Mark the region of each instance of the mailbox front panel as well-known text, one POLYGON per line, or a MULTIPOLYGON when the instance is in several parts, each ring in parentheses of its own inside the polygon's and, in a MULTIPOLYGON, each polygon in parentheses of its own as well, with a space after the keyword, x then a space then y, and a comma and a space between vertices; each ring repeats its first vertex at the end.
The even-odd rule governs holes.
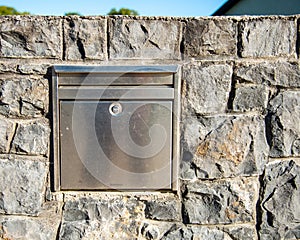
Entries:
POLYGON ((173 102, 168 100, 146 101, 82 101, 62 100, 60 104, 60 153, 61 189, 65 190, 86 189, 126 189, 133 190, 154 189, 171 189, 172 173, 172 116, 173 102))
POLYGON ((52 92, 53 126, 52 149, 54 171, 51 171, 53 178, 53 190, 58 191, 96 190, 139 191, 178 191, 178 174, 180 129, 179 125, 180 115, 180 68, 176 65, 107 66, 53 65, 52 92))

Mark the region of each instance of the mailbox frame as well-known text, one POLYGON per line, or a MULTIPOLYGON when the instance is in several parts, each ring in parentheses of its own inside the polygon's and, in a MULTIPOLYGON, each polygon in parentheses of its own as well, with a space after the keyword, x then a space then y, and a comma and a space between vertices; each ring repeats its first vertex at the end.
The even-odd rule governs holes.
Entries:
MULTIPOLYGON (((53 175, 54 179, 52 182, 54 191, 61 191, 61 177, 60 134, 60 100, 73 98, 72 87, 84 86, 95 86, 100 88, 104 86, 109 86, 108 82, 113 78, 119 77, 118 81, 114 81, 113 86, 117 89, 121 89, 126 86, 126 87, 143 85, 145 88, 149 87, 149 98, 155 95, 155 91, 159 91, 159 86, 169 86, 174 92, 172 115, 172 148, 171 157, 172 161, 171 166, 171 186, 170 191, 178 191, 178 175, 180 152, 180 111, 181 107, 180 102, 181 88, 180 69, 178 65, 161 65, 117 66, 89 66, 67 65, 54 65, 52 69, 52 102, 53 118, 52 122, 53 132, 53 139, 52 143, 53 151, 53 175), (83 83, 82 79, 88 76, 90 78, 87 82, 83 83)), ((138 93, 135 97, 137 100, 142 98, 138 93)), ((132 191, 150 191, 148 190, 140 189, 132 191)), ((113 189, 108 188, 104 191, 113 191, 113 189)), ((86 190, 88 189, 76 189, 75 191, 86 190)), ((100 97, 99 101, 104 100, 100 97)), ((104 190, 94 189, 98 191, 104 190)))

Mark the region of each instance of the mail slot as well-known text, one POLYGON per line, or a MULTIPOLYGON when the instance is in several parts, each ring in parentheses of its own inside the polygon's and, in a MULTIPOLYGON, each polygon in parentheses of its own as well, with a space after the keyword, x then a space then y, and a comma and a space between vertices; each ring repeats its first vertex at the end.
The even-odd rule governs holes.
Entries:
POLYGON ((179 148, 179 108, 180 80, 178 76, 178 66, 171 65, 157 66, 53 66, 53 100, 53 138, 54 172, 54 190, 131 190, 136 191, 177 190, 177 179, 179 148))

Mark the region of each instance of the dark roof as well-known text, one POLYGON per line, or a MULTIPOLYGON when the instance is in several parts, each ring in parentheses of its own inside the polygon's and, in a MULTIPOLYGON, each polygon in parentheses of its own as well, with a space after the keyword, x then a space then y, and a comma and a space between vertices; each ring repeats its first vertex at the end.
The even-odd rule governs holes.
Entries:
POLYGON ((222 5, 219 9, 212 14, 212 16, 219 16, 223 15, 236 4, 241 0, 228 0, 227 2, 222 5))

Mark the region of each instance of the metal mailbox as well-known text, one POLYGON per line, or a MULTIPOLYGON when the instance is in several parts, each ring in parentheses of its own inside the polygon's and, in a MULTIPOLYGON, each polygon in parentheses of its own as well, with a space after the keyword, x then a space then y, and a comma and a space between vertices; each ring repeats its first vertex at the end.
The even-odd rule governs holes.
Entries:
POLYGON ((55 190, 135 190, 139 191, 158 190, 176 190, 179 152, 179 140, 180 80, 178 76, 178 67, 173 65, 157 66, 57 66, 53 66, 53 86, 52 90, 53 100, 53 126, 54 186, 55 190))

